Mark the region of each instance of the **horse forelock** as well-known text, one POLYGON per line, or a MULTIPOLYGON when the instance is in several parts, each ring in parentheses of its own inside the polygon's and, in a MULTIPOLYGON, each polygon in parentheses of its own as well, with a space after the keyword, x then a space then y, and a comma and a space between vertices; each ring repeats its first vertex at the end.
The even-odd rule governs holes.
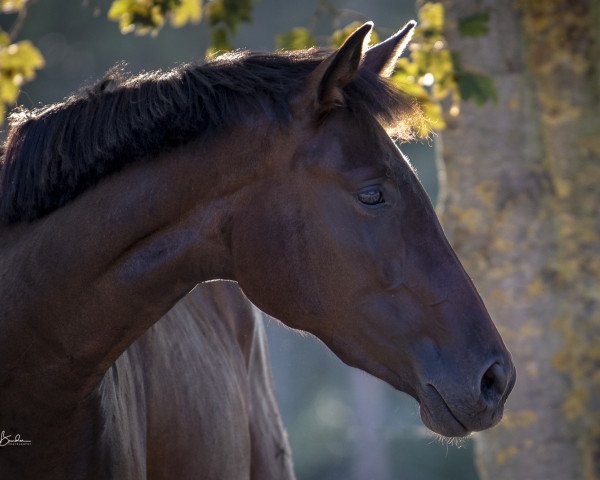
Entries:
MULTIPOLYGON (((95 84, 59 103, 31 110, 18 109, 9 116, 9 133, 0 158, 0 223, 5 225, 34 220, 64 205, 104 178, 127 165, 233 125, 251 111, 268 114, 283 122, 290 119, 289 101, 302 82, 324 57, 324 51, 311 49, 298 52, 283 52, 268 54, 239 51, 223 55, 204 65, 186 64, 169 71, 148 72, 129 77, 123 73, 123 64, 117 65, 95 84)), ((344 90, 345 106, 359 116, 374 116, 386 127, 401 137, 409 136, 417 110, 413 101, 379 77, 363 69, 344 90)))

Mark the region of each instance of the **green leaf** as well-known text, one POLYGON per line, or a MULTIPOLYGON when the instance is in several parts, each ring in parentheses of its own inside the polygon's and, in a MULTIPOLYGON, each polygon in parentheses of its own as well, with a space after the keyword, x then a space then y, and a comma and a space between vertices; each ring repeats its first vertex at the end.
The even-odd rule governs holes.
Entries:
POLYGON ((235 34, 240 23, 247 23, 251 21, 251 14, 253 6, 253 0, 211 0, 206 6, 206 11, 208 22, 211 27, 215 27, 223 24, 231 33, 235 34))
POLYGON ((213 44, 209 50, 210 55, 219 50, 230 50, 232 47, 229 40, 229 34, 235 35, 240 24, 252 22, 251 16, 254 0, 212 0, 205 5, 205 14, 208 24, 212 31, 213 44))
POLYGON ((463 100, 473 100, 479 107, 489 101, 497 102, 498 97, 494 82, 491 77, 474 72, 463 70, 456 73, 456 77, 460 92, 460 95, 463 100))
POLYGON ((222 22, 226 16, 225 6, 223 0, 213 0, 206 5, 206 13, 209 26, 213 27, 222 22))
POLYGON ((490 16, 489 12, 482 12, 460 18, 458 21, 458 30, 461 35, 467 37, 478 37, 487 35, 489 30, 488 24, 490 19, 490 16))
POLYGON ((316 41, 312 36, 309 30, 303 27, 297 27, 290 30, 290 31, 276 36, 276 46, 278 49, 295 50, 308 48, 316 45, 316 41))
POLYGON ((212 48, 216 51, 229 51, 233 48, 230 43, 226 29, 221 27, 213 30, 212 33, 212 48))
POLYGON ((432 2, 426 2, 419 10, 420 28, 425 31, 430 30, 434 32, 442 32, 444 23, 444 7, 442 3, 432 2))

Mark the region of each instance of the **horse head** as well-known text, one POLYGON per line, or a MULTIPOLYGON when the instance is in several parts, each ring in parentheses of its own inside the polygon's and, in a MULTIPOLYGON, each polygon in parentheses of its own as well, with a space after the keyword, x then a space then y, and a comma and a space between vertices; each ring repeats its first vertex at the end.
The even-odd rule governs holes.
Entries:
POLYGON ((316 335, 347 364, 363 369, 418 400, 422 418, 427 427, 445 436, 460 436, 491 427, 500 420, 505 401, 515 382, 515 370, 510 356, 477 291, 448 242, 432 206, 409 163, 386 131, 382 104, 369 109, 368 102, 385 104, 391 88, 386 80, 414 29, 412 21, 388 40, 369 48, 365 48, 373 24, 367 23, 355 31, 338 50, 323 58, 299 85, 290 101, 291 123, 274 129, 262 179, 253 184, 251 198, 233 217, 231 243, 235 278, 255 305, 290 326, 316 335))

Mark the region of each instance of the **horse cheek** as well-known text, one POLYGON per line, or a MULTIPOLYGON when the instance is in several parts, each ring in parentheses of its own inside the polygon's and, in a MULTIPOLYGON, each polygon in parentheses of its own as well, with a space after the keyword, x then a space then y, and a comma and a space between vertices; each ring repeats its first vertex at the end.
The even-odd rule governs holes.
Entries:
POLYGON ((306 308, 305 290, 302 284, 301 253, 297 231, 297 220, 291 215, 285 215, 273 208, 261 209, 255 208, 239 216, 236 220, 232 235, 232 252, 234 267, 234 277, 248 298, 263 311, 294 328, 306 329, 303 312, 306 308))

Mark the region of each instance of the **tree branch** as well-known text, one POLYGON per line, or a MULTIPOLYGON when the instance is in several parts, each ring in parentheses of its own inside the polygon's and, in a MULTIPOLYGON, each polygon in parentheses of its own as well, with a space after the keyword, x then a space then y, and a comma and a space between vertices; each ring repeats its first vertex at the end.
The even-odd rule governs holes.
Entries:
POLYGON ((28 8, 38 0, 25 0, 23 7, 19 11, 16 19, 9 33, 9 37, 11 44, 15 40, 23 26, 28 13, 28 8))

